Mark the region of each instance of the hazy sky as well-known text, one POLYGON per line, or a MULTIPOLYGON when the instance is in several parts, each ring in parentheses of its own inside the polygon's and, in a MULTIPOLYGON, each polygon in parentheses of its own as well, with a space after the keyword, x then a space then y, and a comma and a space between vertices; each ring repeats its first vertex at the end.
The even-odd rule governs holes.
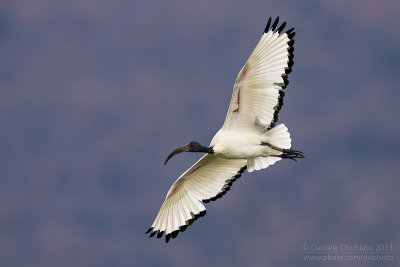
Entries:
POLYGON ((6 1, 0 5, 0 209, 0 266, 7 266, 271 266, 379 266, 399 266, 400 250, 399 166, 400 132, 399 120, 400 22, 400 5, 398 1, 172 1, 81 1, 6 1), (304 152, 307 158, 298 162, 283 160, 268 169, 243 175, 222 199, 205 205, 208 213, 168 244, 159 239, 148 239, 144 234, 153 221, 170 186, 200 155, 183 154, 173 158, 166 167, 163 160, 173 149, 193 139, 207 145, 223 123, 236 76, 261 36, 268 18, 279 16, 296 29, 294 67, 279 118, 290 130, 294 148, 304 152), (393 261, 349 261, 311 262, 304 260, 303 244, 370 244, 393 244, 393 261))

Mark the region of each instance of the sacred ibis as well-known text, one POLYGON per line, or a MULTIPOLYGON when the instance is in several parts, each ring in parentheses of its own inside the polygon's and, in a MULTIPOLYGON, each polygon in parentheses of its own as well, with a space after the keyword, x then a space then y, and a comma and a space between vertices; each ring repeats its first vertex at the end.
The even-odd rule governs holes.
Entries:
POLYGON ((236 79, 231 100, 223 127, 217 133, 212 140, 209 148, 194 141, 174 150, 166 159, 164 165, 173 156, 182 152, 202 152, 206 154, 176 180, 169 190, 165 200, 152 225, 146 234, 150 233, 150 237, 157 235, 158 239, 165 233, 167 242, 182 232, 198 218, 205 215, 206 210, 203 204, 220 198, 229 190, 231 185, 247 168, 248 172, 263 169, 282 159, 294 159, 304 157, 302 152, 291 149, 291 139, 287 127, 283 124, 276 125, 278 114, 283 104, 284 90, 289 83, 288 76, 293 65, 294 39, 295 33, 292 28, 284 32, 286 22, 283 22, 278 28, 279 16, 273 21, 270 17, 260 40, 247 61, 240 71, 236 79))

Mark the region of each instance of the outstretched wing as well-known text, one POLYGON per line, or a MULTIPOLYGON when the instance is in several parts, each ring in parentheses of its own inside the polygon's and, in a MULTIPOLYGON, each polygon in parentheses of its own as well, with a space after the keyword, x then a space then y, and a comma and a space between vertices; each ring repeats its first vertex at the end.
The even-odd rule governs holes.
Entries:
POLYGON ((294 37, 295 33, 292 28, 285 32, 282 32, 287 22, 283 22, 278 28, 279 18, 278 16, 271 26, 271 17, 269 20, 260 41, 239 73, 235 82, 232 98, 230 104, 224 125, 225 128, 236 128, 245 125, 250 125, 260 127, 264 130, 273 128, 278 118, 278 113, 283 103, 284 92, 282 90, 289 84, 288 75, 291 71, 293 65, 294 37))
POLYGON ((175 238, 179 232, 182 232, 198 218, 205 215, 206 210, 202 202, 206 203, 221 197, 227 192, 234 181, 241 176, 246 167, 246 160, 240 159, 224 159, 211 154, 206 154, 196 163, 178 178, 174 183, 169 190, 165 200, 161 207, 159 212, 150 228, 146 233, 150 233, 150 237, 156 235, 159 239, 165 233, 167 243, 171 237, 175 238))

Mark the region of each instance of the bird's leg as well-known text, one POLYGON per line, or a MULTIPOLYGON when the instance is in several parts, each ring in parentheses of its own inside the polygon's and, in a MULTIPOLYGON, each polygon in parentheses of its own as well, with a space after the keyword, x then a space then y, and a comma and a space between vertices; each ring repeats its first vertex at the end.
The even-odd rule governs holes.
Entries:
POLYGON ((261 145, 266 146, 283 153, 280 155, 274 155, 275 157, 279 157, 285 159, 287 158, 297 161, 296 158, 304 158, 304 156, 303 152, 297 150, 289 149, 283 149, 278 147, 271 144, 262 142, 261 145))

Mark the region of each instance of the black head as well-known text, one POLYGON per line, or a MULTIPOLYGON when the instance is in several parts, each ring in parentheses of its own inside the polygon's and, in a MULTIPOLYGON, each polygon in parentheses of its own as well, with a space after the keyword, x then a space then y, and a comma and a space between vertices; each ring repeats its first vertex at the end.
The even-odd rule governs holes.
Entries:
POLYGON ((188 143, 184 146, 188 146, 188 151, 191 152, 199 152, 200 149, 204 147, 205 146, 203 146, 199 143, 196 141, 192 141, 188 143))
POLYGON ((168 161, 169 159, 173 157, 173 156, 182 152, 197 152, 214 153, 213 148, 211 147, 207 147, 203 146, 199 143, 195 141, 191 141, 184 146, 176 149, 167 157, 164 163, 164 166, 168 161))

